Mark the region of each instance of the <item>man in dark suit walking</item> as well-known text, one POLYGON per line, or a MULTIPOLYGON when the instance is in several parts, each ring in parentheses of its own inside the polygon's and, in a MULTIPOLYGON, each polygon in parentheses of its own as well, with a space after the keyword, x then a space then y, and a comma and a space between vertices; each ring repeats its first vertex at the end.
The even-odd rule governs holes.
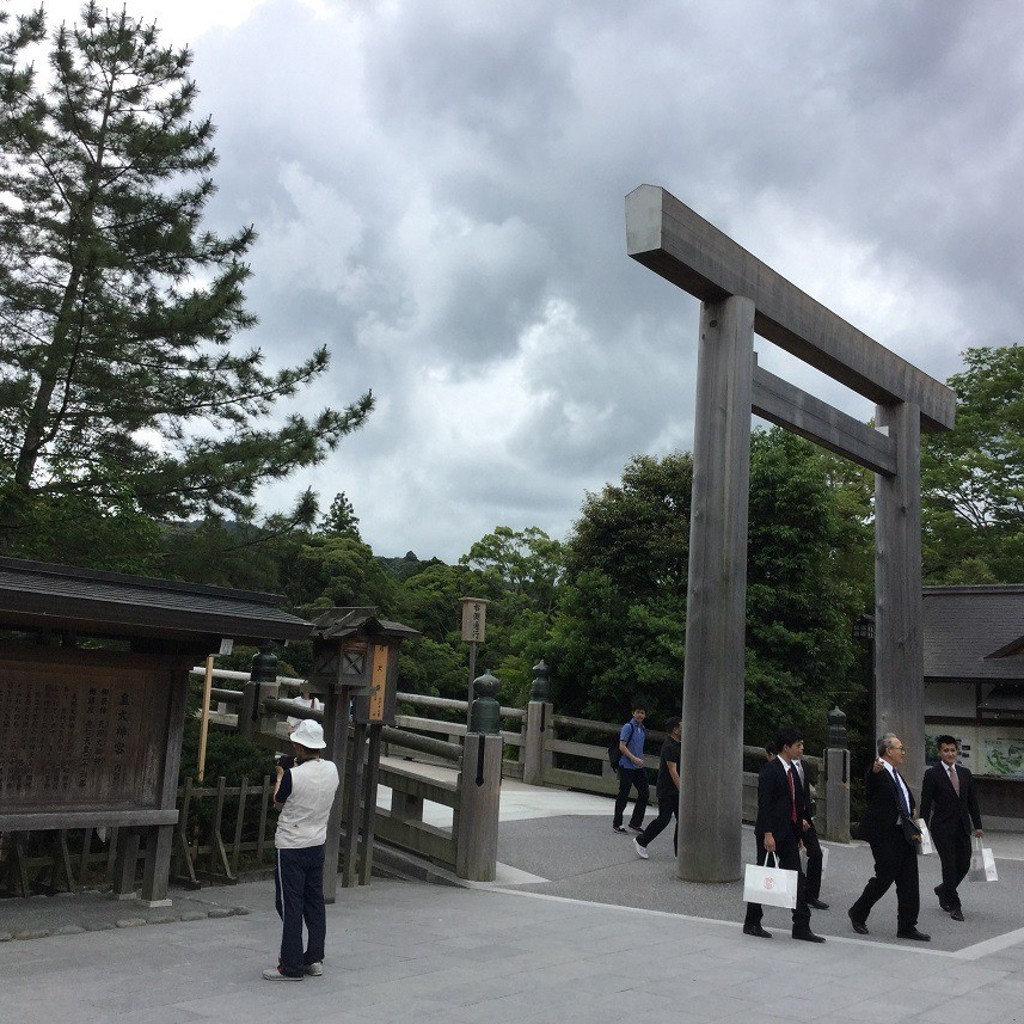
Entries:
POLYGON ((874 859, 875 874, 868 882, 862 894, 848 912, 854 931, 863 935, 868 934, 866 921, 871 909, 895 882, 897 894, 897 937, 930 942, 930 936, 916 929, 920 905, 917 853, 921 834, 913 822, 914 798, 898 769, 905 759, 905 748, 896 734, 886 733, 879 741, 877 747, 878 756, 866 776, 867 807, 861 823, 861 836, 869 842, 874 859))
POLYGON ((795 758, 792 763, 803 791, 801 840, 807 856, 806 889, 808 906, 813 909, 828 910, 830 905, 820 899, 823 864, 823 855, 813 818, 813 808, 810 793, 810 783, 801 758, 795 758))
POLYGON ((963 922, 964 918, 957 888, 969 870, 971 858, 971 835, 983 836, 983 829, 971 772, 956 763, 959 752, 956 739, 950 735, 941 735, 937 741, 940 763, 925 771, 922 785, 921 816, 929 826, 942 865, 942 883, 935 888, 941 908, 950 913, 952 920, 963 922))
MULTIPOLYGON (((800 862, 799 849, 805 799, 800 781, 791 762, 803 755, 803 735, 793 727, 781 730, 776 741, 778 756, 767 762, 759 774, 758 793, 758 811, 755 827, 758 865, 763 865, 769 853, 775 853, 780 868, 798 871, 797 902, 792 914, 792 938, 818 943, 826 941, 810 930, 810 911, 806 901, 805 881, 800 862)), ((744 934, 770 939, 772 934, 762 927, 763 910, 760 904, 748 903, 743 929, 744 934)))

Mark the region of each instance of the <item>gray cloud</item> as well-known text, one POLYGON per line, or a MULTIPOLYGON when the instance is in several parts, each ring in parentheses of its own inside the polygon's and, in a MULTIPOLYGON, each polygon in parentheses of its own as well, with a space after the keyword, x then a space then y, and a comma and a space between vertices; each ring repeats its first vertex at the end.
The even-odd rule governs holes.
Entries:
MULTIPOLYGON (((260 232, 249 296, 262 324, 247 340, 280 365, 323 343, 334 353, 333 372, 300 403, 305 407, 344 403, 371 385, 381 401, 369 424, 320 469, 263 493, 268 507, 283 505, 302 486, 348 493, 374 550, 456 558, 499 522, 565 534, 586 491, 617 479, 630 456, 691 445, 697 304, 625 256, 623 196, 644 181, 663 186, 832 309, 940 380, 957 370, 963 347, 1021 341, 1024 212, 1016 198, 1024 167, 1022 8, 990 0, 967 5, 908 2, 762 4, 665 0, 551 2, 270 0, 221 18, 215 7, 162 0, 129 0, 129 9, 172 12, 168 24, 194 47, 201 109, 215 115, 221 159, 210 223, 223 232, 253 221, 260 232)), ((759 341, 762 363, 864 419, 874 412, 867 403, 759 341)))

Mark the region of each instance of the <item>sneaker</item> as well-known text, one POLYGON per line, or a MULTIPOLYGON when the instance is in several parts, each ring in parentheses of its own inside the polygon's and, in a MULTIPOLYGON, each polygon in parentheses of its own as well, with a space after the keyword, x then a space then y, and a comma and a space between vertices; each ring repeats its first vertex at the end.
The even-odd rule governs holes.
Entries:
POLYGON ((613 831, 620 834, 627 834, 627 829, 621 825, 617 825, 613 824, 612 827, 613 831))
POLYGON ((643 834, 644 830, 643 826, 636 826, 630 823, 629 830, 633 832, 643 834))
POLYGON ((323 972, 323 962, 321 961, 305 965, 304 970, 305 975, 309 976, 318 977, 322 976, 323 972))
POLYGON ((633 843, 634 847, 639 857, 643 859, 649 859, 649 855, 645 847, 640 844, 638 840, 634 836, 633 843))
POLYGON ((291 975, 285 974, 279 966, 274 967, 263 970, 262 975, 264 979, 269 980, 299 981, 303 980, 303 975, 291 975))

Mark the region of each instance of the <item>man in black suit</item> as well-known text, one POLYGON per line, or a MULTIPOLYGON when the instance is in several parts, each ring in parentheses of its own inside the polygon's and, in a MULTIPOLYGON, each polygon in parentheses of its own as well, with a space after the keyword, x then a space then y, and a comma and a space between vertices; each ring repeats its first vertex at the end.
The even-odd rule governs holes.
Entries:
POLYGON ((971 858, 971 835, 983 836, 983 829, 971 772, 956 763, 959 751, 956 739, 950 735, 941 735, 937 741, 940 763, 925 771, 922 785, 921 816, 929 826, 942 866, 942 883, 935 888, 941 908, 950 913, 952 920, 963 922, 964 918, 957 888, 969 870, 971 858))
POLYGON ((917 853, 921 834, 913 822, 914 798, 898 769, 905 759, 905 748, 896 734, 886 733, 879 741, 877 747, 878 756, 866 776, 867 807, 861 823, 861 836, 869 842, 874 859, 875 875, 868 882, 862 894, 848 912, 854 930, 859 934, 868 935, 866 921, 871 909, 895 881, 897 893, 897 937, 929 942, 931 937, 916 928, 920 905, 917 853))
POLYGON ((802 758, 795 758, 792 763, 803 791, 801 840, 807 856, 806 889, 808 907, 822 911, 829 909, 829 904, 820 899, 823 863, 823 855, 813 819, 814 810, 810 795, 810 784, 803 766, 802 758))
MULTIPOLYGON (((805 881, 801 867, 799 848, 802 825, 801 810, 806 800, 792 761, 803 754, 803 737, 797 729, 787 728, 780 731, 775 745, 779 755, 768 762, 760 771, 758 787, 758 812, 755 824, 755 835, 758 865, 763 865, 769 853, 775 853, 780 868, 798 871, 797 902, 792 914, 792 938, 819 943, 826 940, 810 931, 810 911, 806 902, 805 881)), ((743 929, 744 934, 765 938, 773 937, 761 924, 763 911, 760 904, 748 903, 743 929)))

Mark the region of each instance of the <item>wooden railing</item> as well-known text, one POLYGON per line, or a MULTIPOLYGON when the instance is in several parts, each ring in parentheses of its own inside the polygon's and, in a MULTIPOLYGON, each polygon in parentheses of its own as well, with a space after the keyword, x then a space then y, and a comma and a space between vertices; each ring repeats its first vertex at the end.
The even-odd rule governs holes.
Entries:
MULTIPOLYGON (((399 692, 397 698, 399 704, 434 711, 454 712, 459 715, 460 721, 400 713, 396 715, 396 726, 408 732, 429 736, 444 735, 450 743, 461 744, 467 731, 468 701, 399 692)), ((502 729, 501 734, 505 751, 502 766, 503 777, 522 779, 523 775, 522 755, 526 744, 525 710, 503 706, 500 710, 502 721, 510 723, 519 723, 519 729, 502 729)), ((398 742, 387 742, 384 753, 394 757, 407 757, 410 753, 398 742)))
MULTIPOLYGON (((391 789, 391 808, 376 807, 373 837, 424 858, 465 878, 492 879, 495 865, 487 866, 469 847, 476 845, 479 832, 497 829, 480 820, 481 795, 477 786, 462 787, 463 744, 467 730, 465 723, 398 714, 395 727, 381 727, 382 750, 391 760, 403 757, 456 769, 456 782, 434 779, 387 762, 378 767, 378 783, 391 789), (451 809, 452 821, 450 828, 423 821, 426 801, 451 809)), ((192 885, 209 876, 230 880, 237 877, 239 857, 252 856, 258 871, 266 841, 265 820, 261 820, 257 840, 243 840, 245 794, 219 780, 217 789, 199 789, 188 784, 181 792, 182 820, 174 852, 184 869, 178 876, 192 885), (215 799, 213 818, 218 827, 205 828, 201 838, 190 820, 190 805, 198 798, 215 799), (238 804, 231 841, 224 836, 225 799, 237 798, 238 804)), ((252 738, 263 746, 287 743, 286 717, 323 719, 323 713, 297 706, 280 697, 268 696, 261 699, 258 717, 263 728, 252 738)), ((249 715, 243 708, 243 692, 214 686, 210 695, 217 706, 210 719, 222 727, 238 728, 239 715, 249 715)), ((400 702, 467 716, 467 702, 399 693, 400 702)), ((351 770, 345 772, 346 790, 342 806, 349 806, 349 786, 358 773, 351 770)), ((524 712, 518 709, 502 709, 503 717, 522 720, 524 712)), ((514 747, 522 747, 522 733, 503 733, 514 747)), ((303 680, 277 680, 287 688, 298 688, 303 680)), ((503 767, 496 764, 495 775, 503 767)))

